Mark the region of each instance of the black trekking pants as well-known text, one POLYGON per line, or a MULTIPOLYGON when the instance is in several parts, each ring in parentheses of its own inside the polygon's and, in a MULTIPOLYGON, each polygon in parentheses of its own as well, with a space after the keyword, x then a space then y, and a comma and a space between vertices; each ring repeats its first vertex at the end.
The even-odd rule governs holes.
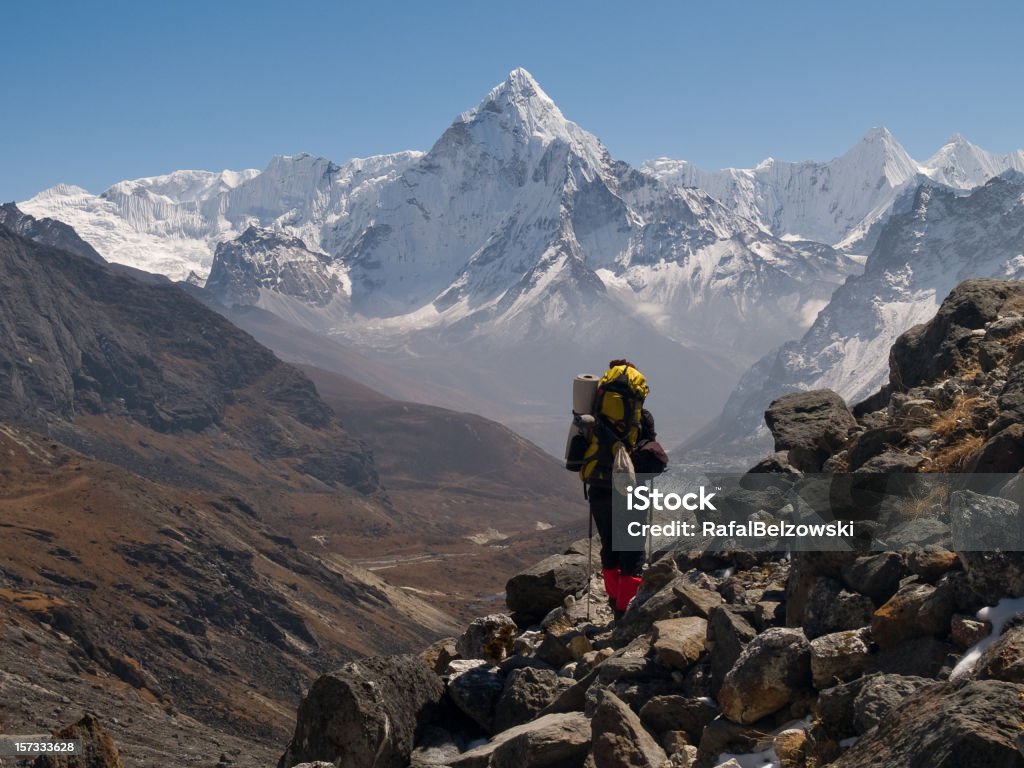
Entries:
MULTIPOLYGON (((619 568, 624 575, 640 576, 644 560, 644 551, 616 551, 613 547, 613 490, 609 488, 592 487, 588 488, 590 512, 598 531, 601 542, 601 557, 602 569, 619 568)), ((620 497, 620 501, 624 510, 624 500, 620 497)))

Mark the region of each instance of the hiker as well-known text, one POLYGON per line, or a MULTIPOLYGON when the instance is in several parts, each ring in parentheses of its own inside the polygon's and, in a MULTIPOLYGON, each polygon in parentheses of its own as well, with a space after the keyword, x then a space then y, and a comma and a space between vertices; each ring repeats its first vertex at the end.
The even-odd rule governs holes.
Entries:
POLYGON ((580 471, 593 522, 597 527, 601 543, 600 552, 604 585, 613 609, 618 616, 625 611, 639 588, 645 552, 616 550, 613 543, 613 507, 618 503, 620 509, 625 509, 624 489, 615 481, 615 470, 632 464, 639 473, 659 473, 667 467, 667 457, 656 439, 653 415, 643 407, 649 388, 642 373, 629 360, 619 359, 609 362, 609 369, 598 383, 592 408, 593 423, 589 430, 589 439, 580 471))

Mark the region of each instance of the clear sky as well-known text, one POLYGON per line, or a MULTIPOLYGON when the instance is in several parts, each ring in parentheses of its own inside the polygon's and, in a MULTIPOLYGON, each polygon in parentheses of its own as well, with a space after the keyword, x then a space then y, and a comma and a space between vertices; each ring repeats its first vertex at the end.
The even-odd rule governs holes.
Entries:
POLYGON ((634 163, 657 156, 683 157, 705 167, 752 166, 768 155, 787 160, 827 159, 843 152, 873 125, 887 125, 915 158, 924 159, 955 131, 988 150, 1006 152, 1024 145, 1024 3, 1014 0, 890 2, 825 0, 814 2, 701 0, 697 2, 387 2, 270 2, 221 0, 164 2, 7 2, 0 58, 5 83, 0 133, 0 200, 20 200, 58 182, 74 183, 98 193, 115 181, 185 168, 263 168, 273 154, 315 153, 338 160, 411 148, 426 150, 458 113, 474 105, 515 66, 528 68, 567 116, 598 136, 615 157, 634 163))

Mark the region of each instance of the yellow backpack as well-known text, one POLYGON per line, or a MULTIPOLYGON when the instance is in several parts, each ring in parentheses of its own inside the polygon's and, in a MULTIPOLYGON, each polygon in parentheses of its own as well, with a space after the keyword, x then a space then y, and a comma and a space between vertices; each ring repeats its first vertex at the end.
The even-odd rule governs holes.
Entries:
POLYGON ((641 429, 641 415, 645 399, 649 393, 649 387, 643 374, 633 366, 624 364, 611 367, 601 378, 595 393, 592 411, 595 421, 583 460, 580 476, 585 484, 602 487, 611 487, 616 448, 616 444, 621 443, 630 454, 636 448, 641 429))

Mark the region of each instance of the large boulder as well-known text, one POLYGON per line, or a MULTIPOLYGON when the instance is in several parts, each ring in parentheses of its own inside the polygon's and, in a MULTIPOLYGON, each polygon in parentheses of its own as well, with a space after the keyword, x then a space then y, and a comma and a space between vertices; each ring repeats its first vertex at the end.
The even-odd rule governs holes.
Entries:
POLYGON ((957 553, 966 573, 967 585, 981 605, 994 605, 1004 597, 1024 597, 1024 552, 966 550, 957 553))
POLYGON ((124 768, 116 746, 109 734, 94 715, 86 713, 80 720, 54 733, 53 737, 58 740, 81 740, 82 754, 71 756, 41 755, 33 763, 33 768, 124 768))
POLYGON ((662 748, 646 730, 638 716, 620 699, 609 691, 603 691, 592 721, 594 768, 660 768, 667 761, 667 756, 662 748))
POLYGON ((1016 746, 1021 720, 1020 709, 1024 686, 1000 681, 976 681, 959 688, 943 684, 932 685, 907 697, 831 765, 835 768, 876 768, 880 766, 925 766, 932 768, 1024 768, 1024 757, 1016 746))
POLYGON ((950 498, 950 524, 954 547, 958 550, 1019 550, 1024 540, 1024 518, 1017 503, 1011 500, 988 496, 968 491, 955 491, 950 498))
POLYGON ((845 445, 850 431, 858 425, 843 399, 832 390, 815 390, 784 395, 771 403, 765 414, 765 421, 775 440, 775 451, 788 451, 788 458, 791 465, 803 472, 821 472, 823 463, 845 445))
POLYGON ((975 338, 971 331, 984 329, 987 324, 997 319, 1006 301, 1014 296, 1020 296, 1021 287, 1010 282, 984 278, 965 280, 953 290, 943 302, 933 319, 927 323, 913 327, 898 338, 890 351, 890 386, 894 392, 904 392, 911 388, 934 382, 970 364, 975 356, 968 352, 975 338))
POLYGON ((502 732, 485 744, 464 753, 450 761, 451 768, 575 768, 584 764, 591 742, 591 723, 582 713, 560 713, 545 715, 537 719, 502 732))
POLYGON ((807 637, 812 639, 827 634, 841 631, 858 629, 869 624, 875 607, 870 597, 843 589, 843 585, 837 580, 824 576, 817 579, 808 596, 803 623, 803 628, 807 637))
POLYGON ((517 623, 522 626, 538 622, 552 610, 562 605, 567 596, 579 593, 586 588, 588 581, 588 562, 586 556, 575 554, 551 556, 515 575, 506 583, 506 603, 517 623))
POLYGON ((419 656, 401 655, 386 657, 373 657, 350 663, 316 680, 299 707, 296 727, 292 740, 278 764, 279 768, 291 768, 299 763, 321 760, 358 768, 402 768, 408 764, 417 734, 435 718, 444 693, 443 683, 419 656))
POLYGON ((810 646, 802 630, 775 627, 766 630, 746 646, 733 668, 728 673, 718 695, 719 704, 724 715, 735 723, 750 724, 779 710, 796 699, 799 694, 811 686, 810 646))

